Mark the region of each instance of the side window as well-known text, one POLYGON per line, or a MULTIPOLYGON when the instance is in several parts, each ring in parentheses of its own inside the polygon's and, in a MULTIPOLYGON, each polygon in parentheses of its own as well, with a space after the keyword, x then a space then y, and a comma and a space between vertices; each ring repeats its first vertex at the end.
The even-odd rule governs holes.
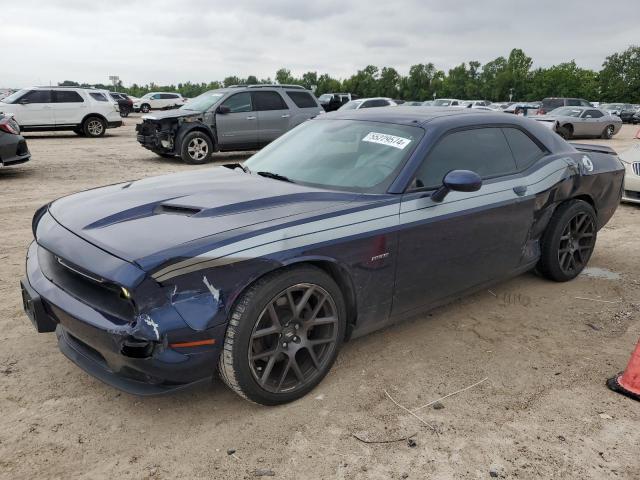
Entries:
POLYGON ((278 92, 272 91, 261 91, 257 92, 253 92, 253 100, 255 107, 256 111, 283 110, 288 109, 286 104, 278 92))
POLYGON ((160 94, 155 94, 151 96, 150 99, 154 100, 162 98, 162 95, 160 94))
POLYGON ((104 94, 103 94, 99 92, 89 92, 90 96, 94 99, 98 101, 105 102, 107 101, 107 99, 104 94))
POLYGON ((445 175, 452 170, 462 169, 474 171, 483 178, 513 173, 517 168, 505 136, 500 128, 477 128, 455 132, 447 135, 441 139, 429 154, 418 171, 414 184, 415 188, 436 188, 440 186, 445 175))
POLYGON ((373 100, 370 100, 363 102, 360 108, 371 108, 375 106, 373 100))
POLYGON ((515 159, 517 169, 520 170, 528 167, 536 161, 545 156, 546 152, 526 134, 521 130, 514 128, 504 128, 503 131, 515 159))
POLYGON ((85 102, 81 96, 78 92, 74 91, 64 90, 54 90, 54 103, 80 103, 85 102))
POLYGON ((287 91, 286 93, 289 97, 295 104, 298 108, 317 108, 318 106, 314 98, 308 92, 296 91, 287 91))
POLYGON ((589 110, 585 110, 584 114, 582 115, 585 117, 589 116, 592 118, 601 118, 603 115, 603 113, 597 110, 593 109, 589 110))
POLYGON ((51 90, 32 90, 27 93, 21 97, 18 103, 22 103, 23 102, 31 104, 32 103, 51 103, 51 90))
POLYGON ((230 108, 230 113, 248 112, 252 111, 251 92, 242 92, 234 95, 226 99, 221 105, 230 108))
POLYGON ((592 107, 592 106, 589 102, 584 100, 580 100, 580 102, 581 106, 592 107))
POLYGON ((457 101, 453 101, 452 103, 451 101, 451 106, 459 106, 459 102, 457 101))
POLYGON ((567 99, 566 104, 568 106, 581 106, 581 104, 580 100, 576 99, 567 99))

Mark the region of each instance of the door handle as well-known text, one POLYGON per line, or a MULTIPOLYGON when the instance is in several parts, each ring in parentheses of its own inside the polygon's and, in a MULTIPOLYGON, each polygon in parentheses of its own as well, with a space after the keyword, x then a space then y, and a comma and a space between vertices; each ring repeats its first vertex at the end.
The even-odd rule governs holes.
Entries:
POLYGON ((254 120, 257 118, 254 116, 247 116, 246 119, 249 120, 254 120))
POLYGON ((282 118, 289 118, 290 116, 289 114, 285 114, 280 117, 282 118))

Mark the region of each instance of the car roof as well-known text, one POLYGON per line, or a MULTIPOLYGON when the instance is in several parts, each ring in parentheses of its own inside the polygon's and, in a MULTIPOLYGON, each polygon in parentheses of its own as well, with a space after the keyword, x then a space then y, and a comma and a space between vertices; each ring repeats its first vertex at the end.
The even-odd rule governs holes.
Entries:
POLYGON ((497 121, 501 120, 505 123, 512 123, 505 120, 513 120, 506 114, 501 112, 493 113, 482 110, 474 109, 450 107, 427 107, 423 108, 409 107, 404 107, 400 106, 355 110, 340 110, 328 113, 322 116, 327 118, 372 121, 401 124, 404 125, 424 125, 438 119, 458 116, 481 115, 483 119, 488 120, 497 121))

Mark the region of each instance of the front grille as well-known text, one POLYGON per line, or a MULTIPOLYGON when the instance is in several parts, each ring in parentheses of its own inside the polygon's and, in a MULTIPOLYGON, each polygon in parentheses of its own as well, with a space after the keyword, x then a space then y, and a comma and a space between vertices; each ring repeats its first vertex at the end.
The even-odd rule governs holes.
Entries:
POLYGON ((634 162, 632 165, 633 172, 637 175, 640 176, 640 162, 634 162))
POLYGON ((122 296, 122 292, 119 286, 108 282, 89 272, 84 271, 70 262, 55 255, 42 247, 38 247, 38 258, 41 269, 46 278, 66 292, 84 303, 101 312, 126 322, 134 321, 135 309, 133 303, 122 296))
POLYGON ((136 131, 140 134, 146 136, 152 135, 156 133, 158 125, 155 123, 150 122, 146 121, 144 121, 141 123, 136 125, 136 131))

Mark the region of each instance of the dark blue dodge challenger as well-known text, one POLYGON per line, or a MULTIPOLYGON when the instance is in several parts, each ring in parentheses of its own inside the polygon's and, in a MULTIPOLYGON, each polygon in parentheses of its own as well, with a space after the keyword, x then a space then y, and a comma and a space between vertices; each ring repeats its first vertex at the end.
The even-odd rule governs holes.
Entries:
POLYGON ((383 327, 391 322, 532 269, 555 282, 571 280, 585 267, 594 249, 597 232, 611 218, 621 198, 624 167, 608 147, 571 145, 536 121, 499 113, 394 107, 332 113, 302 124, 249 159, 246 163, 157 177, 94 189, 59 199, 37 210, 33 220, 34 241, 29 248, 22 289, 25 310, 39 332, 56 332, 61 351, 81 368, 110 385, 140 395, 167 392, 213 376, 217 368, 227 385, 244 398, 267 405, 289 402, 309 392, 327 374, 343 341, 383 327))

